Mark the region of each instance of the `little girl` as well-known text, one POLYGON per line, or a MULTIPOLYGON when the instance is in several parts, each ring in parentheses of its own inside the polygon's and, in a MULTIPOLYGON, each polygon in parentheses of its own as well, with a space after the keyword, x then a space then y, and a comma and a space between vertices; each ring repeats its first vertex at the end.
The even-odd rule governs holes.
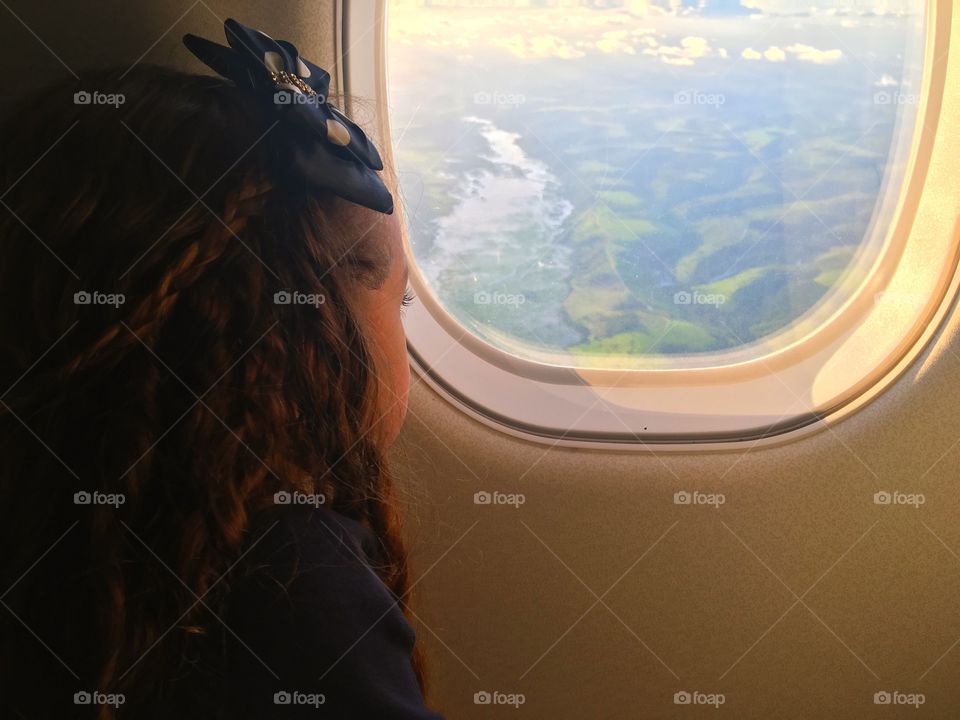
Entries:
POLYGON ((126 73, 104 72, 33 94, 8 117, 0 135, 4 158, 0 202, 0 339, 0 481, 2 546, 7 556, 0 579, 0 672, 4 686, 0 716, 12 718, 288 718, 437 719, 424 705, 422 671, 407 613, 408 573, 392 480, 383 458, 404 419, 409 378, 400 311, 410 300, 401 236, 377 151, 357 127, 326 101, 328 73, 300 57, 293 46, 228 20, 229 49, 188 35, 186 46, 225 79, 141 66, 126 73))

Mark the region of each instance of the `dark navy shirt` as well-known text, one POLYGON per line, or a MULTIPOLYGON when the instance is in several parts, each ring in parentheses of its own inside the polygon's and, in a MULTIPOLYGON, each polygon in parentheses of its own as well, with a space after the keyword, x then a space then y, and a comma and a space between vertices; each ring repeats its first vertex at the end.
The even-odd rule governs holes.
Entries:
POLYGON ((393 596, 371 567, 378 555, 376 538, 368 528, 329 509, 304 506, 282 506, 274 523, 249 554, 250 568, 246 578, 231 589, 227 626, 233 638, 226 675, 231 716, 261 720, 310 718, 316 720, 443 720, 425 706, 411 663, 415 634, 393 596))

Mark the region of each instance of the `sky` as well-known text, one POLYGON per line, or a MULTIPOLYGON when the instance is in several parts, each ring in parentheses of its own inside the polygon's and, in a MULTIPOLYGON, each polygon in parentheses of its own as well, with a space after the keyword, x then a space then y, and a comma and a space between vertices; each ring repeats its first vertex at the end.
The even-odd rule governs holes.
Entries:
POLYGON ((624 0, 624 7, 600 10, 585 6, 550 9, 539 7, 478 7, 475 0, 463 7, 425 8, 423 0, 397 0, 391 4, 388 26, 391 42, 420 47, 451 50, 466 60, 472 49, 497 47, 521 60, 541 59, 574 60, 592 54, 646 56, 667 65, 692 67, 705 58, 739 58, 747 62, 833 65, 846 58, 840 39, 828 32, 783 45, 763 43, 763 33, 749 30, 751 19, 781 23, 798 22, 798 18, 819 19, 830 29, 858 27, 893 20, 898 14, 923 11, 923 0, 697 0, 624 0), (713 40, 696 35, 680 37, 666 31, 667 18, 728 17, 727 24, 737 30, 713 40))

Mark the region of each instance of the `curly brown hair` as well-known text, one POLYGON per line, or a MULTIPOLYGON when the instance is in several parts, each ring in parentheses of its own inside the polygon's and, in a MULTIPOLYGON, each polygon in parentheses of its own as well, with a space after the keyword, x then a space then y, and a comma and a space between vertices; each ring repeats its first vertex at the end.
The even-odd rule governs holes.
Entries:
POLYGON ((11 717, 54 717, 50 709, 70 706, 70 717, 84 710, 69 703, 74 691, 92 688, 128 696, 119 713, 107 704, 96 707, 97 718, 135 717, 195 660, 197 644, 214 633, 212 615, 229 593, 232 567, 260 537, 277 491, 325 494, 327 506, 369 527, 380 540, 382 561, 375 570, 406 611, 407 560, 389 471, 375 437, 380 407, 372 358, 349 300, 357 283, 376 288, 388 273, 389 255, 371 229, 380 216, 314 191, 287 169, 294 136, 276 125, 276 117, 223 80, 141 65, 122 76, 112 69, 84 77, 84 86, 126 99, 121 105, 77 104, 75 81, 44 90, 18 105, 3 124, 0 226, 0 339, 0 495, 3 499, 0 533, 5 550, 0 675, 23 698, 11 717), (304 305, 277 303, 276 292, 312 293, 324 302, 304 305), (123 503, 77 505, 75 494, 96 491, 123 503))

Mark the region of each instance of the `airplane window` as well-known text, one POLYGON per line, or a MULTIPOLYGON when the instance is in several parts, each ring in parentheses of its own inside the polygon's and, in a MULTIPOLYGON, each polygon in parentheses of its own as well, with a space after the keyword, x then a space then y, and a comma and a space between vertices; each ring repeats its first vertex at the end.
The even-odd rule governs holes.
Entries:
POLYGON ((846 304, 875 268, 905 172, 923 71, 925 2, 919 0, 398 0, 389 3, 386 28, 390 127, 411 247, 426 284, 440 305, 475 337, 514 356, 574 368, 641 368, 734 352, 763 356, 806 335, 846 304))

